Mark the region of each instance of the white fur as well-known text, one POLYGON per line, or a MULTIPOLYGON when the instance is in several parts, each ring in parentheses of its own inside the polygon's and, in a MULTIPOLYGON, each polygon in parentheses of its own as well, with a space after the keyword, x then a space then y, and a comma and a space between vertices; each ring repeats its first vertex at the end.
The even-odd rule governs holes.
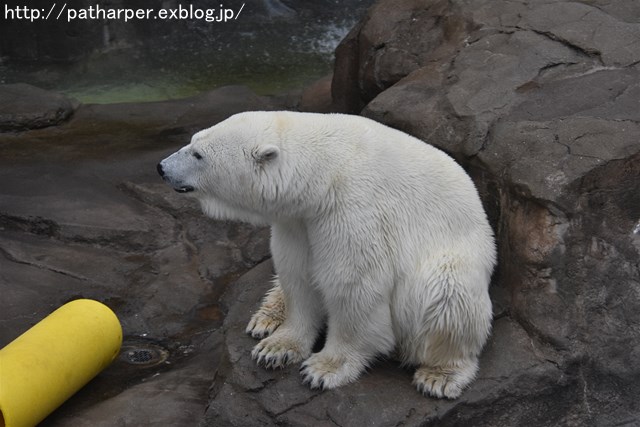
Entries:
POLYGON ((355 380, 376 357, 397 349, 404 364, 419 366, 413 380, 420 391, 434 396, 456 398, 473 379, 478 367, 477 358, 489 334, 492 315, 488 286, 496 260, 493 235, 474 185, 463 169, 444 153, 415 138, 360 116, 281 112, 253 112, 240 114, 194 135, 191 144, 161 162, 167 181, 175 187, 190 185, 208 216, 272 225, 271 249, 279 280, 265 303, 270 307, 255 314, 246 331, 256 336, 266 336, 251 353, 264 366, 275 367, 302 361, 303 380, 313 387, 333 388, 355 380), (324 322, 328 324, 326 345, 319 353, 312 355, 312 347, 324 322))

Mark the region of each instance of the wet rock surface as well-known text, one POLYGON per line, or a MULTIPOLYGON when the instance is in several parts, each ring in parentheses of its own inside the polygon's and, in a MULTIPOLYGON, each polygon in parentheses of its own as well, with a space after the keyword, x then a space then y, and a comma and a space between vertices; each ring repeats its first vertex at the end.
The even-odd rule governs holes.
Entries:
POLYGON ((64 303, 77 298, 93 298, 106 304, 116 312, 124 329, 123 354, 106 370, 42 424, 52 426, 83 425, 195 425, 203 415, 221 350, 221 337, 218 331, 224 317, 218 303, 220 296, 233 281, 268 256, 268 230, 237 223, 215 222, 204 217, 196 203, 172 191, 156 174, 156 162, 188 142, 193 130, 207 127, 236 112, 253 109, 272 109, 275 105, 241 87, 229 87, 191 99, 150 104, 80 105, 71 119, 55 127, 0 133, 0 285, 3 294, 0 315, 0 348, 64 303))

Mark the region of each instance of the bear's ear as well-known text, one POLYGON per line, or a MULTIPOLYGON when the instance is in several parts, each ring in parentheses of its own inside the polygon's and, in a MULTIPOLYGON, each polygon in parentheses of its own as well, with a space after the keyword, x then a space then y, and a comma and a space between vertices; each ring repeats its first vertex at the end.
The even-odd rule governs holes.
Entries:
POLYGON ((252 153, 252 156, 257 163, 265 163, 270 161, 278 157, 280 150, 277 146, 268 144, 267 145, 263 145, 255 148, 252 153))

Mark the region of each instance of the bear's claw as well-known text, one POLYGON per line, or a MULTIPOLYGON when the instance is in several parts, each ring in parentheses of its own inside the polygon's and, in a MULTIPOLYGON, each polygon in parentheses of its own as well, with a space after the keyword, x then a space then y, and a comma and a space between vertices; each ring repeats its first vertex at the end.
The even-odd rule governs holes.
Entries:
POLYGON ((283 368, 289 364, 298 363, 304 360, 305 356, 300 350, 298 343, 293 340, 286 337, 272 336, 264 339, 254 347, 251 354, 253 359, 261 366, 270 369, 283 368))
POLYGON ((355 361, 347 361, 340 357, 332 357, 321 353, 312 356, 303 363, 300 372, 303 378, 303 383, 309 385, 311 389, 332 389, 351 382, 358 378, 360 374, 364 369, 364 365, 355 361))
POLYGON ((254 338, 261 339, 273 334, 274 331, 280 326, 281 322, 263 314, 264 313, 259 312, 253 315, 245 331, 248 334, 254 338))
POLYGON ((325 388, 324 380, 321 378, 317 378, 313 375, 308 372, 306 367, 300 369, 303 378, 302 383, 308 385, 313 390, 324 390, 325 388))
POLYGON ((455 399, 459 397, 464 389, 474 378, 477 371, 477 360, 467 360, 456 365, 435 367, 427 366, 422 366, 415 372, 413 382, 419 392, 426 396, 441 398, 455 399))

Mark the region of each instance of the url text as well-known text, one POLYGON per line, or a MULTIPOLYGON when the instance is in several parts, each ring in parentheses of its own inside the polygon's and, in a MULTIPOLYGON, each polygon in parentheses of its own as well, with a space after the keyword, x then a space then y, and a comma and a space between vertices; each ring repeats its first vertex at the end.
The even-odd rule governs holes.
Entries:
POLYGON ((66 3, 59 5, 55 2, 50 9, 31 8, 27 6, 8 7, 5 3, 4 14, 4 20, 23 20, 32 22, 40 20, 47 20, 52 19, 70 22, 74 20, 121 20, 125 22, 136 20, 203 20, 207 22, 225 22, 238 19, 246 3, 243 3, 237 11, 220 5, 220 9, 210 8, 206 9, 196 8, 191 4, 172 9, 112 8, 105 8, 98 5, 81 8, 69 8, 66 3))

